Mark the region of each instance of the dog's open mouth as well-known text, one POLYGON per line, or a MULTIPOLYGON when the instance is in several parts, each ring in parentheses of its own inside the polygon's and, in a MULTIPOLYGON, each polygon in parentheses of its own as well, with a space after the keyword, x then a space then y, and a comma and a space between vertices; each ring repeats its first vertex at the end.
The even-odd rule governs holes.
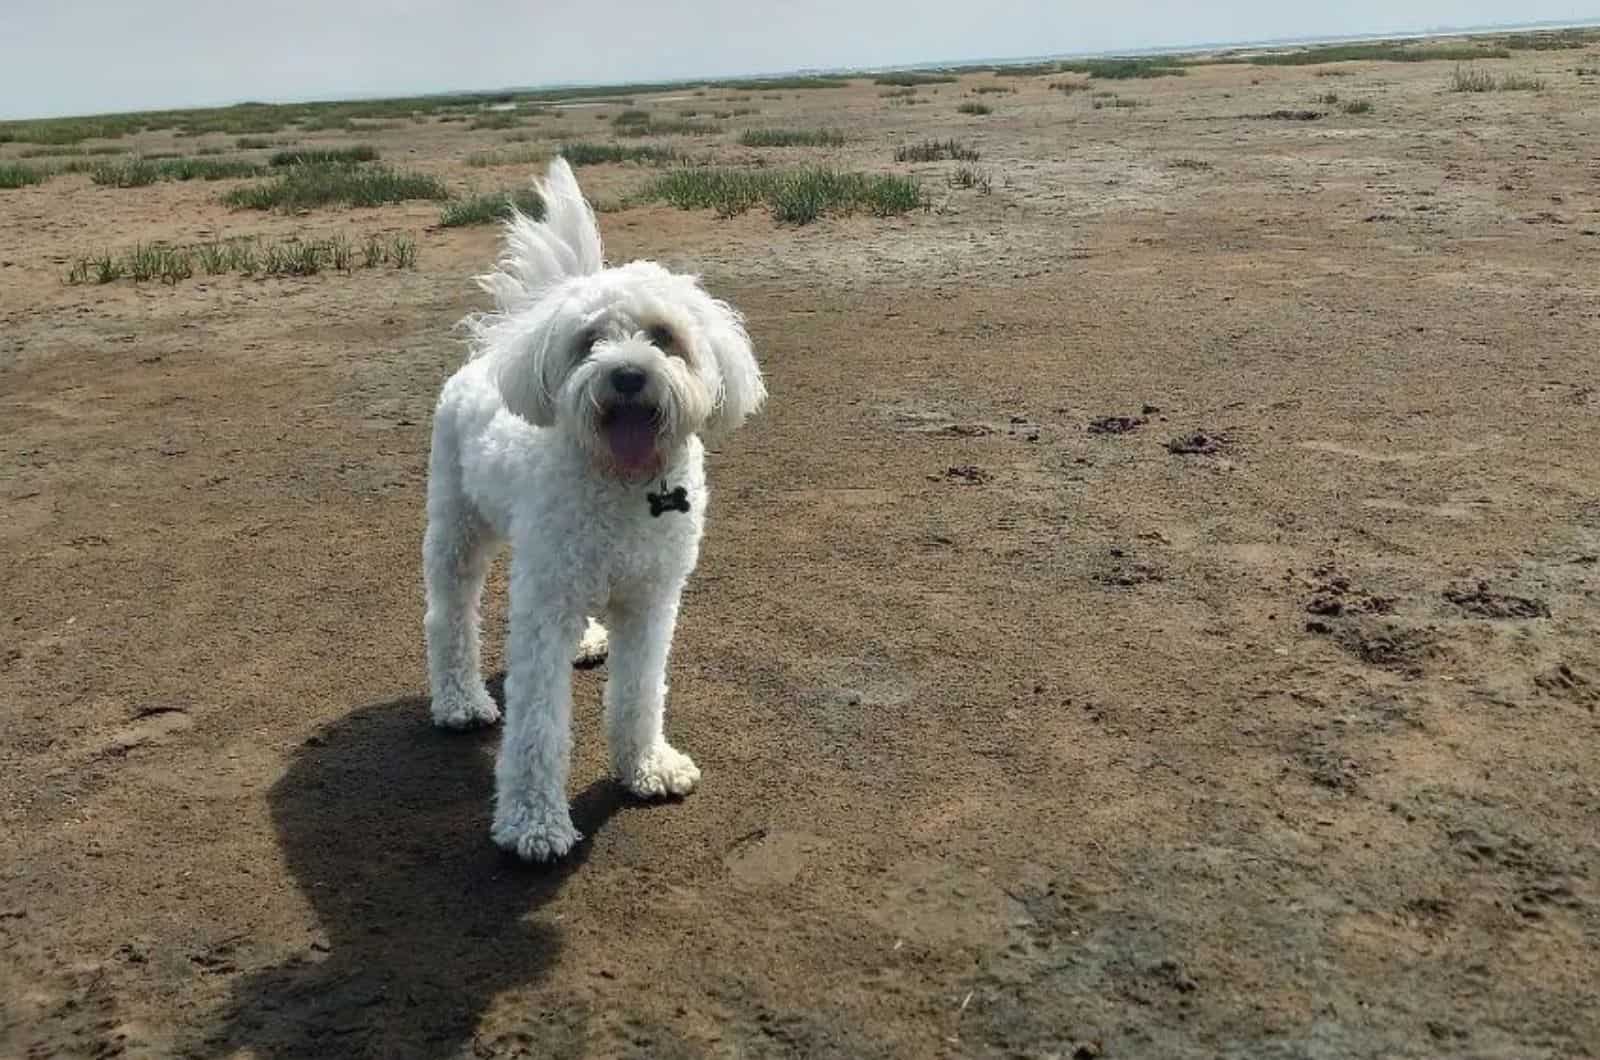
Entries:
POLYGON ((649 469, 655 460, 657 436, 657 418, 655 409, 645 405, 626 404, 611 407, 601 417, 601 429, 615 465, 625 472, 636 473, 649 469))

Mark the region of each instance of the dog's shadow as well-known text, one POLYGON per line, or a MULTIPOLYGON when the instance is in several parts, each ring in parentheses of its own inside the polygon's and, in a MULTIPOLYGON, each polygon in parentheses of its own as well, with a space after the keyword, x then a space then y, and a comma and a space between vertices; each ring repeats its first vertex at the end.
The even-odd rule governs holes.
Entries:
MULTIPOLYGON (((189 1051, 196 1055, 229 1055, 246 1048, 261 1058, 363 1057, 453 1057, 463 1053, 486 1007, 503 990, 538 980, 553 966, 561 942, 556 928, 529 922, 531 913, 551 898, 586 855, 587 842, 554 867, 530 868, 499 852, 487 839, 492 784, 489 749, 499 733, 445 734, 430 727, 426 698, 408 698, 359 708, 310 739, 270 793, 271 811, 286 865, 309 902, 326 937, 305 939, 305 952, 238 982, 220 1024, 189 1051)), ((573 821, 586 836, 594 835, 624 803, 624 794, 612 781, 599 781, 575 797, 573 821)), ((490 687, 500 700, 499 680, 490 687)))

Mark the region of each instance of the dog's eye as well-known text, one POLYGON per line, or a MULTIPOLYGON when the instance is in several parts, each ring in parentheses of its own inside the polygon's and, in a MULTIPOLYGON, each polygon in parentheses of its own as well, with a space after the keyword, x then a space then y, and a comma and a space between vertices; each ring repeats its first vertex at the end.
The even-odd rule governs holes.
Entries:
POLYGON ((588 357, 592 352, 595 345, 599 340, 599 330, 590 328, 580 332, 575 345, 576 353, 579 359, 588 357))
POLYGON ((650 343, 659 349, 664 353, 675 356, 682 356, 675 334, 668 327, 661 325, 657 325, 650 328, 647 333, 650 343))

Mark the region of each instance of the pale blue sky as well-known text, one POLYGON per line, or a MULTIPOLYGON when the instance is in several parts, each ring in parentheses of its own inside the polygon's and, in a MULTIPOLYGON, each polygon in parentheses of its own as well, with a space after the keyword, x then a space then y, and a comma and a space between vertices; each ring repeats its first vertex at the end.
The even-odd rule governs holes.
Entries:
POLYGON ((1411 32, 1442 27, 1550 20, 1600 20, 1600 0, 1345 0, 1316 4, 1245 0, 1226 3, 1189 0, 733 0, 571 0, 462 2, 449 0, 271 0, 253 5, 210 0, 0 0, 0 117, 24 117, 227 103, 402 94, 566 82, 631 81, 1141 48, 1288 37, 1411 32))

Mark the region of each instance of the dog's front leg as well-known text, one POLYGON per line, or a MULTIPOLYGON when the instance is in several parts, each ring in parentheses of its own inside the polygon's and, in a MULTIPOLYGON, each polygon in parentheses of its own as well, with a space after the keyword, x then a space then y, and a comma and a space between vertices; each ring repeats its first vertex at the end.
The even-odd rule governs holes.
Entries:
POLYGON ((701 773, 691 758, 669 745, 664 736, 664 713, 667 690, 666 667, 677 616, 681 582, 658 594, 645 594, 613 600, 609 611, 610 633, 609 675, 604 695, 607 728, 613 768, 619 781, 637 796, 648 798, 687 794, 697 785, 701 773))
POLYGON ((492 834, 494 843, 528 861, 544 861, 562 856, 582 838, 571 822, 566 790, 571 742, 571 657, 585 622, 582 607, 566 607, 558 596, 541 591, 546 587, 525 584, 513 571, 512 608, 507 645, 508 672, 505 688, 506 713, 502 741, 496 766, 496 800, 492 834))

